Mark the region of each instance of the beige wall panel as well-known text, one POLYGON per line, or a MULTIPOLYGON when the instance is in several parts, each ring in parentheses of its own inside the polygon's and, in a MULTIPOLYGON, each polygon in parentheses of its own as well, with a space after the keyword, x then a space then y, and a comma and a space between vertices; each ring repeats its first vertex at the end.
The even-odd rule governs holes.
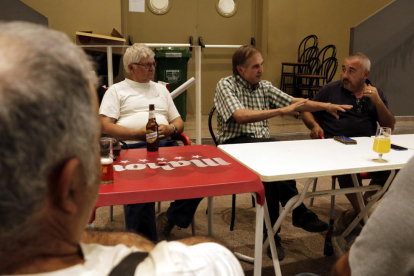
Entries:
POLYGON ((25 3, 48 18, 49 22, 49 28, 65 32, 74 42, 75 40, 75 31, 92 31, 98 34, 109 35, 114 27, 121 31, 121 0, 89 0, 85 1, 75 0, 70 1, 60 0, 21 0, 25 3))
POLYGON ((145 13, 135 12, 129 12, 129 0, 122 0, 123 29, 126 34, 133 36, 134 43, 138 43, 142 42, 147 43, 188 43, 190 35, 195 35, 196 21, 197 1, 172 1, 172 8, 167 14, 161 15, 157 15, 153 13, 145 6, 145 13))
MULTIPOLYGON (((239 45, 250 44, 251 37, 254 37, 255 27, 255 8, 254 1, 250 0, 240 0, 236 1, 237 5, 237 12, 233 17, 227 18, 223 17, 217 12, 215 7, 216 1, 204 1, 200 0, 198 10, 198 22, 197 26, 198 35, 203 37, 204 44, 209 45, 239 45)), ((202 54, 202 110, 204 114, 208 114, 213 105, 214 94, 217 82, 222 78, 232 74, 232 70, 231 59, 233 54, 236 49, 224 49, 204 48, 202 54)), ((195 103, 195 97, 192 97, 189 103, 191 108, 195 103)))
MULTIPOLYGON (((231 18, 225 18, 218 14, 215 7, 216 1, 212 0, 207 0, 190 1, 178 0, 172 1, 172 8, 166 15, 156 15, 149 11, 147 7, 144 13, 130 13, 128 10, 128 0, 122 0, 123 30, 126 35, 133 35, 133 43, 188 43, 190 35, 194 37, 194 44, 198 46, 198 37, 202 36, 205 44, 249 44, 255 30, 254 13, 255 9, 254 0, 237 0, 238 9, 237 13, 231 18)), ((231 58, 235 49, 210 49, 203 49, 202 56, 202 112, 207 115, 213 104, 213 100, 216 84, 222 78, 231 74, 231 58)), ((195 88, 194 86, 187 90, 187 114, 195 114, 195 88)), ((191 58, 188 64, 188 78, 194 77, 194 58, 191 58)))
MULTIPOLYGON (((268 0, 268 49, 265 70, 265 78, 272 82, 278 88, 280 84, 281 62, 288 61, 293 61, 297 59, 297 49, 302 39, 308 35, 313 34, 317 35, 319 39, 319 49, 329 44, 334 44, 337 48, 337 56, 340 67, 344 59, 349 53, 350 28, 358 24, 393 1, 389 0, 344 1, 318 0, 309 1, 299 0, 268 0)), ((338 80, 340 77, 340 68, 337 73, 333 80, 338 80)))

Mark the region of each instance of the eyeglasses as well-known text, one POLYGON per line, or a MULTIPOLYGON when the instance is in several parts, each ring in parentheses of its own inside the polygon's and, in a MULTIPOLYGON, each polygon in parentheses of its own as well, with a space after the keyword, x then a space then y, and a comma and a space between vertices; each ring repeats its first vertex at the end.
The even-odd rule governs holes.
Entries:
POLYGON ((143 66, 146 70, 149 70, 153 65, 154 69, 156 66, 156 62, 152 63, 143 64, 137 63, 131 63, 131 64, 143 66))
POLYGON ((356 99, 357 111, 358 114, 365 114, 367 113, 367 109, 366 107, 367 103, 366 99, 362 98, 358 98, 360 99, 356 99))

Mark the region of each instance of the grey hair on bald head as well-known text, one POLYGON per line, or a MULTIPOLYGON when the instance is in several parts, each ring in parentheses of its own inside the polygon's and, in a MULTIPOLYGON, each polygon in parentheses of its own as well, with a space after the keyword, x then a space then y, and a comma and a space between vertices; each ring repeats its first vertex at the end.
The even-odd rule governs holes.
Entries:
POLYGON ((90 88, 97 84, 97 79, 92 66, 85 53, 71 42, 66 35, 35 24, 16 22, 11 23, 0 23, 0 146, 0 260, 8 250, 10 250, 17 236, 24 235, 26 228, 34 228, 33 221, 44 206, 46 196, 54 184, 50 180, 53 175, 60 170, 63 164, 72 157, 78 158, 84 169, 87 185, 96 182, 98 176, 96 159, 99 123, 96 109, 93 105, 94 98, 90 88))
POLYGON ((360 60, 362 66, 364 71, 366 70, 370 71, 370 67, 371 65, 370 59, 364 53, 358 52, 354 54, 353 54, 346 58, 352 60, 352 59, 356 59, 360 60))

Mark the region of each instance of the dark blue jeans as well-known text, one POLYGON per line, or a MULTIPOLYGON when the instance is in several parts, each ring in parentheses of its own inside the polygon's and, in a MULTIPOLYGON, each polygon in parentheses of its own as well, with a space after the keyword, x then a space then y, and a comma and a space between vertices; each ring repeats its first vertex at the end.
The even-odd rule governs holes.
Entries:
MULTIPOLYGON (((138 233, 146 237, 154 242, 158 241, 155 218, 155 202, 150 203, 134 204, 125 205, 124 209, 126 228, 131 231, 138 233)), ((176 225, 181 228, 187 228, 192 221, 197 208, 202 198, 177 200, 171 203, 166 213, 167 218, 176 225)), ((173 140, 172 141, 160 140, 160 147, 171 146, 179 146, 177 142, 173 140)), ((141 148, 146 148, 146 142, 129 145, 130 149, 141 148)))

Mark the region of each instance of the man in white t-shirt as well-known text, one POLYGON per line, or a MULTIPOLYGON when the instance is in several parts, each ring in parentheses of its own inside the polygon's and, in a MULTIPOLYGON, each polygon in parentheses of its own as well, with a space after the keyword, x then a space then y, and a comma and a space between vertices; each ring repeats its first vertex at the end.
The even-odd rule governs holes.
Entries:
MULTIPOLYGON (((155 70, 154 52, 147 45, 135 44, 127 49, 123 57, 124 67, 130 77, 119 83, 112 85, 104 95, 100 108, 100 116, 104 133, 126 141, 130 148, 139 148, 146 147, 145 136, 149 112, 149 104, 155 104, 156 120, 159 126, 160 146, 178 146, 177 141, 167 139, 184 130, 184 124, 167 89, 163 85, 153 82, 155 70)), ((127 229, 143 235, 155 242, 159 239, 169 239, 171 231, 175 225, 181 228, 187 228, 192 221, 197 208, 202 198, 179 200, 172 202, 166 212, 159 215, 156 226, 155 219, 155 203, 131 204, 124 206, 124 210, 127 229)))
POLYGON ((100 184, 100 165, 98 140, 101 132, 95 88, 97 79, 84 52, 73 44, 64 34, 30 23, 0 23, 0 101, 2 105, 0 113, 0 151, 3 155, 0 159, 0 275, 86 276, 117 275, 244 275, 240 264, 229 250, 208 238, 196 237, 174 242, 163 241, 156 245, 133 233, 113 233, 89 231, 84 230, 89 219, 97 197, 100 184), (135 259, 129 259, 141 253, 129 254, 136 251, 149 252, 140 263, 135 259), (119 262, 129 268, 129 274, 121 267, 119 262))
POLYGON ((123 57, 123 62, 125 70, 129 73, 129 80, 127 77, 124 81, 112 85, 106 92, 103 98, 100 108, 100 113, 103 129, 103 133, 109 134, 130 144, 130 148, 134 147, 133 143, 145 142, 146 129, 149 113, 149 104, 155 104, 155 109, 156 119, 159 126, 158 130, 161 141, 183 131, 184 127, 183 121, 173 102, 169 92, 163 85, 153 82, 155 70, 155 65, 154 52, 147 45, 135 44, 127 49, 123 57))

